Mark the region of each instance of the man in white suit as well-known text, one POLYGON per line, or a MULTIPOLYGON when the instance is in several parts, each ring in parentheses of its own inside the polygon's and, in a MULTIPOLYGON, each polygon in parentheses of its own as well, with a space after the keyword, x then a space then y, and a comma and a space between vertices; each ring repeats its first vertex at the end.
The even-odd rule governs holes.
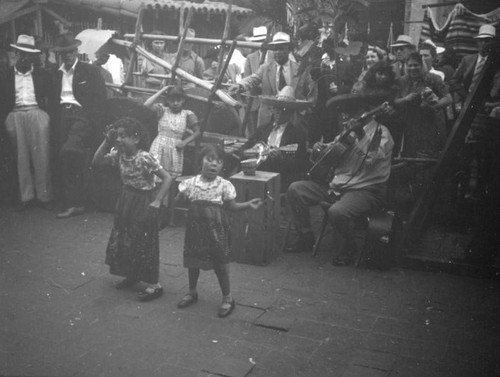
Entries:
MULTIPOLYGON (((249 76, 244 78, 240 83, 233 85, 229 88, 229 93, 234 94, 244 91, 250 91, 260 85, 262 88, 262 95, 267 96, 276 96, 281 89, 286 86, 293 86, 297 99, 314 101, 316 98, 316 85, 311 78, 309 69, 299 76, 299 63, 289 60, 289 55, 292 44, 289 35, 283 32, 277 32, 273 37, 272 41, 266 44, 267 49, 272 50, 274 54, 274 60, 268 63, 263 64, 256 72, 249 76)), ((271 106, 263 104, 260 105, 257 128, 261 125, 267 124, 271 122, 273 113, 271 106)))

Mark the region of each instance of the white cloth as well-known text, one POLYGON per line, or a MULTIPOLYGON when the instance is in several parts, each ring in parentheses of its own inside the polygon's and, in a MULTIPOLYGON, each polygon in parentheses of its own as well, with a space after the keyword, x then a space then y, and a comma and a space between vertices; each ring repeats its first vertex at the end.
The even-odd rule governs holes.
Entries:
POLYGON ((33 69, 29 70, 28 72, 24 73, 19 72, 15 67, 15 106, 37 106, 37 103, 32 75, 33 69))
POLYGON ((235 64, 239 69, 239 74, 236 75, 236 83, 238 83, 241 81, 242 75, 245 69, 246 58, 239 50, 235 49, 233 52, 230 62, 231 64, 235 64))
POLYGON ((273 126, 273 128, 269 134, 267 142, 268 146, 273 147, 279 147, 281 142, 281 139, 287 125, 287 123, 283 123, 285 124, 277 125, 273 126))
POLYGON ((76 105, 81 106, 74 96, 73 91, 73 79, 74 75, 75 67, 78 61, 77 58, 72 67, 68 70, 66 70, 64 64, 61 65, 59 69, 62 73, 62 85, 60 102, 63 103, 75 104, 76 105))

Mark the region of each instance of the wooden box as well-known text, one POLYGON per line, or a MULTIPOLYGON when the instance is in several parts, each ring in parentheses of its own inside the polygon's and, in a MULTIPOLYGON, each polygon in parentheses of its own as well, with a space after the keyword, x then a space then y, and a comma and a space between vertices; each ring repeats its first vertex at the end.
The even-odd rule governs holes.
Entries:
POLYGON ((280 192, 280 173, 257 171, 255 176, 247 176, 240 172, 232 176, 230 180, 235 187, 237 195, 236 202, 243 202, 254 198, 260 198, 264 200, 263 205, 257 210, 250 210, 231 213, 231 244, 234 260, 239 263, 243 263, 255 265, 266 265, 275 259, 279 246, 280 192))

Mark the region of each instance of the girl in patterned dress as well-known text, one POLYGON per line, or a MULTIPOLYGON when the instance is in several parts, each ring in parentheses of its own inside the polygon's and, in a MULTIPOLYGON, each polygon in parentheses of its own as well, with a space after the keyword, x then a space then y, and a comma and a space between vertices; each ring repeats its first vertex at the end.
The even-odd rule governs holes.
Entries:
POLYGON ((106 251, 105 263, 110 266, 110 273, 126 278, 115 286, 119 289, 133 286, 141 281, 147 284, 146 288, 138 294, 138 301, 148 301, 161 296, 164 291, 159 283, 159 257, 158 210, 165 195, 168 191, 171 183, 171 177, 162 167, 156 158, 146 151, 148 146, 148 136, 143 126, 136 120, 132 118, 122 118, 113 124, 106 137, 95 153, 93 160, 94 165, 110 164, 119 167, 123 183, 123 187, 117 202, 116 207, 113 226, 106 251), (162 182, 158 191, 155 188, 155 176, 160 178, 162 182), (117 145, 109 151, 113 144, 117 145))
POLYGON ((197 117, 191 110, 183 109, 185 101, 185 96, 182 87, 167 86, 148 99, 144 104, 156 111, 159 119, 158 124, 158 134, 151 146, 150 153, 158 159, 163 167, 170 175, 174 179, 182 175, 184 160, 184 147, 197 138, 200 134, 197 117), (165 106, 159 103, 154 103, 159 96, 165 92, 167 90, 167 97, 166 101, 168 106, 165 106), (186 131, 191 132, 191 135, 184 139, 183 138, 186 131))
POLYGON ((229 271, 229 263, 231 259, 229 222, 225 210, 238 211, 248 209, 258 210, 262 203, 262 199, 253 199, 247 202, 235 203, 236 192, 232 183, 218 176, 223 166, 224 152, 219 146, 208 145, 200 152, 201 174, 183 181, 179 185, 179 193, 176 199, 187 198, 190 203, 185 235, 184 256, 184 267, 188 268, 189 292, 178 304, 178 308, 184 308, 198 301, 197 284, 200 273, 200 269, 207 270, 213 269, 218 279, 223 296, 222 303, 218 313, 219 317, 225 317, 231 313, 235 306, 235 302, 230 293, 229 271))

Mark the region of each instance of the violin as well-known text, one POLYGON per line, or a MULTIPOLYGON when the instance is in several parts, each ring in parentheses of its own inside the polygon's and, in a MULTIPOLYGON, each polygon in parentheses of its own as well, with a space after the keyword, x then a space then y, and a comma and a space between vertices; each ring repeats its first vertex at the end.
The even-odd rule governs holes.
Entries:
POLYGON ((389 106, 389 102, 385 102, 372 110, 366 112, 356 119, 348 120, 346 129, 340 134, 336 140, 326 145, 326 147, 316 144, 313 148, 313 152, 311 157, 313 164, 307 174, 310 179, 315 182, 321 184, 328 182, 331 178, 342 157, 352 146, 356 140, 352 133, 363 134, 363 127, 375 116, 387 112, 389 106))

